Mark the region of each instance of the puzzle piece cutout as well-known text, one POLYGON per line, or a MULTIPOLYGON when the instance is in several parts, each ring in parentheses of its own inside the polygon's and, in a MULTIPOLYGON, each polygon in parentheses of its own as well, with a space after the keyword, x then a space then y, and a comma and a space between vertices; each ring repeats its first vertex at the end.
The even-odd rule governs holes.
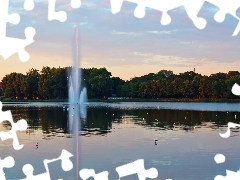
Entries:
POLYGON ((25 0, 24 4, 24 8, 25 10, 30 11, 34 9, 34 1, 32 0, 25 0))
MULTIPOLYGON (((131 2, 137 4, 137 6, 134 12, 135 17, 139 18, 143 18, 145 15, 145 8, 147 7, 156 10, 161 11, 162 13, 161 21, 160 21, 162 25, 167 25, 171 22, 171 18, 168 13, 168 11, 169 11, 182 6, 184 7, 188 16, 192 21, 197 28, 200 29, 204 29, 206 26, 207 22, 204 18, 198 17, 199 12, 205 2, 209 2, 209 3, 219 7, 220 10, 216 13, 214 17, 215 21, 219 22, 223 22, 225 19, 226 14, 229 14, 236 18, 239 22, 232 36, 236 36, 239 33, 240 29, 240 19, 236 14, 237 9, 240 7, 240 1, 238 0, 228 0, 230 1, 222 0, 168 0, 157 0, 159 1, 153 0, 125 0, 126 1, 131 2)), ((118 13, 121 9, 124 0, 115 0, 111 0, 111 6, 113 15, 114 14, 118 13)))
POLYGON ((144 167, 144 161, 142 158, 131 163, 117 167, 116 170, 118 172, 119 176, 119 180, 120 180, 120 178, 135 174, 138 176, 139 180, 146 180, 146 178, 148 178, 153 179, 158 177, 158 173, 157 169, 153 168, 151 168, 147 170, 144 167))
MULTIPOLYGON (((240 179, 240 171, 234 172, 235 171, 226 170, 226 176, 218 175, 213 179, 216 180, 231 180, 240 179)), ((222 163, 226 162, 225 161, 225 156, 221 154, 217 154, 214 159, 217 164, 222 163)))
POLYGON ((216 154, 214 158, 214 159, 217 164, 224 163, 225 161, 225 156, 222 154, 216 154))
MULTIPOLYGON (((25 47, 34 42, 33 38, 35 35, 35 29, 32 27, 28 27, 25 29, 25 33, 26 39, 20 39, 16 38, 6 37, 6 25, 8 22, 15 25, 19 23, 20 22, 20 18, 19 14, 15 13, 9 15, 8 12, 9 0, 3 0, 1 1, 0 2, 0 55, 2 55, 4 59, 6 59, 13 55, 14 53, 18 53, 19 59, 23 62, 27 61, 30 57, 29 53, 25 51, 25 47)), ((30 0, 26 0, 23 8, 27 8, 27 10, 30 10, 34 7, 30 7, 30 0)))
POLYGON ((2 160, 1 159, 0 157, 0 179, 2 180, 6 180, 4 170, 3 172, 3 168, 11 168, 15 165, 15 161, 14 161, 13 157, 9 156, 7 157, 2 160))
POLYGON ((55 9, 56 0, 49 0, 48 9, 48 20, 50 21, 55 20, 59 20, 61 22, 65 22, 67 20, 67 16, 66 12, 62 11, 56 12, 55 9))
POLYGON ((226 170, 226 176, 218 175, 213 179, 216 180, 235 180, 240 179, 240 170, 236 172, 228 170, 226 170))
POLYGON ((234 95, 240 96, 240 86, 236 83, 235 83, 232 88, 232 90, 231 90, 234 95))
MULTIPOLYGON (((228 127, 226 133, 220 133, 220 135, 222 138, 226 138, 230 137, 230 128, 240 127, 240 124, 232 123, 233 122, 228 122, 228 127)), ((231 90, 234 95, 240 95, 240 86, 236 83, 235 83, 232 88, 232 90, 231 90)), ((236 114, 235 117, 236 119, 236 114)))
POLYGON ((80 171, 79 172, 80 177, 84 180, 86 180, 91 177, 95 178, 93 179, 96 180, 108 180, 108 173, 109 175, 108 171, 104 171, 100 173, 96 174, 94 169, 83 169, 80 171))
POLYGON ((18 121, 15 123, 13 120, 12 116, 11 111, 7 111, 3 112, 2 109, 2 104, 0 101, 0 123, 7 120, 8 121, 11 123, 11 130, 6 132, 1 132, 0 130, 0 137, 2 140, 3 141, 9 139, 13 139, 13 147, 15 150, 19 150, 23 148, 24 145, 20 145, 19 142, 16 132, 17 131, 22 131, 26 130, 28 125, 27 124, 26 120, 22 119, 18 121))
POLYGON ((215 21, 220 23, 224 21, 227 14, 229 14, 236 18, 239 22, 232 36, 237 36, 240 30, 240 17, 237 16, 236 12, 237 10, 240 6, 240 1, 238 0, 231 0, 227 1, 223 0, 208 0, 208 2, 218 7, 219 9, 219 10, 214 16, 215 21))
POLYGON ((41 174, 35 175, 33 175, 33 171, 34 169, 32 165, 30 164, 25 164, 22 169, 24 174, 26 175, 26 178, 21 180, 51 180, 50 176, 49 167, 48 169, 48 164, 56 161, 61 160, 61 166, 64 171, 69 171, 73 168, 73 164, 71 160, 70 161, 70 157, 73 157, 73 154, 64 149, 63 149, 60 156, 58 158, 49 160, 47 159, 46 159, 43 161, 46 172, 41 174))
MULTIPOLYGON (((226 176, 218 175, 213 179, 216 180, 225 180, 240 179, 240 170, 236 172, 228 170, 226 170, 226 176)), ((230 132, 231 134, 230 128, 240 127, 240 124, 232 123, 233 122, 228 122, 228 127, 226 133, 220 134, 222 133, 219 133, 222 138, 226 138, 230 137, 230 132)), ((217 164, 226 162, 225 161, 225 156, 222 154, 219 154, 215 155, 214 159, 217 164)), ((235 83, 232 88, 232 90, 231 90, 234 95, 240 95, 240 86, 236 83, 235 83)), ((236 120, 236 116, 235 114, 235 118, 236 120)), ((223 19, 218 19, 221 20, 223 19)))
MULTIPOLYGON (((56 20, 60 21, 61 22, 65 22, 67 19, 67 13, 64 11, 55 11, 56 7, 56 0, 49 0, 48 9, 48 19, 49 21, 56 20)), ((71 0, 70 4, 72 8, 80 8, 81 4, 81 0, 71 0)))
POLYGON ((81 4, 81 0, 71 0, 71 4, 70 2, 71 7, 77 9, 75 8, 80 8, 81 4))
POLYGON ((226 138, 230 137, 230 128, 240 127, 240 124, 232 123, 233 122, 228 122, 228 127, 226 133, 221 134, 223 133, 219 133, 222 138, 226 138))
POLYGON ((238 17, 236 13, 237 10, 240 6, 240 1, 238 0, 227 0, 229 1, 223 0, 208 0, 208 2, 216 6, 220 9, 215 15, 214 17, 215 21, 220 22, 220 23, 224 21, 227 14, 229 14, 236 18, 239 22, 233 34, 233 36, 239 35, 238 34, 240 30, 240 17, 238 17))
MULTIPOLYGON (((186 10, 187 14, 197 28, 202 29, 206 26, 206 20, 197 16, 204 3, 204 1, 198 1, 200 0, 195 1, 187 0, 170 0, 166 1, 162 0, 157 1, 153 0, 127 0, 127 1, 135 3, 138 5, 134 11, 134 15, 139 18, 143 18, 145 14, 145 8, 147 7, 156 10, 161 11, 162 13, 161 21, 160 21, 162 25, 167 25, 171 22, 171 18, 168 13, 168 11, 172 10, 179 7, 184 6, 186 10)), ((119 0, 117 3, 116 0, 111 0, 112 13, 114 14, 119 12, 123 3, 124 0, 119 0)))

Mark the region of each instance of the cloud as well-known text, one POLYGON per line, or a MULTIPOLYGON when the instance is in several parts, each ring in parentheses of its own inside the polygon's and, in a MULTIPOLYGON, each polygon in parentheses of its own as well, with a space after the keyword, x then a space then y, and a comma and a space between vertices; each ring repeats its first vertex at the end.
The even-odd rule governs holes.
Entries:
POLYGON ((177 31, 178 30, 174 30, 170 31, 146 31, 146 33, 155 34, 172 34, 172 33, 177 31))
POLYGON ((113 30, 112 33, 112 34, 117 35, 139 35, 139 33, 135 32, 129 32, 117 31, 113 30))
POLYGON ((139 60, 140 58, 143 64, 147 64, 164 65, 178 67, 183 67, 181 66, 188 67, 201 66, 211 61, 212 60, 205 59, 193 58, 185 58, 177 56, 167 56, 156 54, 147 53, 147 54, 142 53, 138 52, 133 52, 133 55, 138 57, 139 60))
MULTIPOLYGON (((7 32, 8 36, 25 39, 24 30, 27 26, 33 26, 36 30, 35 43, 27 48, 30 52, 31 57, 44 59, 45 66, 49 64, 54 65, 53 61, 58 61, 59 66, 71 65, 72 53, 72 42, 76 20, 80 23, 82 64, 88 67, 103 66, 115 69, 124 66, 132 67, 146 65, 152 68, 159 66, 169 68, 175 68, 181 70, 185 67, 201 66, 206 68, 207 65, 211 64, 209 71, 218 71, 217 67, 228 69, 236 67, 240 71, 238 64, 240 55, 239 39, 240 35, 233 37, 231 36, 238 22, 232 17, 227 15, 223 23, 216 23, 213 15, 217 12, 217 8, 207 3, 205 3, 198 16, 206 18, 208 23, 205 29, 201 30, 197 29, 187 15, 184 8, 180 7, 173 10, 169 11, 172 21, 169 25, 165 26, 160 24, 162 13, 148 8, 144 18, 139 19, 134 16, 134 11, 136 4, 124 2, 121 10, 118 14, 112 15, 110 7, 110 1, 102 1, 98 0, 86 1, 82 1, 82 6, 78 9, 72 9, 70 5, 70 0, 57 0, 56 10, 66 11, 68 16, 67 21, 63 23, 56 21, 48 21, 47 17, 48 7, 48 1, 34 0, 35 4, 35 10, 28 12, 23 9, 24 0, 12 0, 10 3, 10 13, 15 12, 19 13, 21 17, 21 21, 18 25, 12 26, 8 25, 7 32)), ((40 67, 43 63, 39 63, 40 67)), ((34 59, 29 60, 34 62, 34 59)), ((19 60, 15 59, 13 62, 19 60)))

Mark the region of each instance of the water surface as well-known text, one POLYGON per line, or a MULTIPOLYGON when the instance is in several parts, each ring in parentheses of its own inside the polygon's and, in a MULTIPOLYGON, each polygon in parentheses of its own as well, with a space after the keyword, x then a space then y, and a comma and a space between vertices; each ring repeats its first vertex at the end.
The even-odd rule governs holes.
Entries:
MULTIPOLYGON (((80 119, 81 125, 81 130, 79 133, 79 142, 81 146, 79 154, 79 160, 82 164, 78 171, 83 168, 92 168, 98 173, 105 170, 109 171, 109 179, 118 179, 118 175, 114 168, 134 161, 138 159, 144 159, 146 169, 153 167, 157 169, 159 174, 157 179, 212 179, 219 174, 225 175, 226 168, 235 172, 240 168, 239 143, 239 129, 232 130, 231 137, 226 139, 220 138, 219 133, 225 133, 227 122, 232 122, 239 123, 240 119, 239 103, 139 103, 89 103, 86 109, 87 119, 80 119), (226 162, 222 164, 216 164, 213 157, 218 153, 226 155, 226 162), (158 140, 155 146, 154 139, 158 140)), ((27 119, 29 127, 29 132, 18 132, 20 143, 24 144, 24 148, 19 151, 14 151, 11 145, 11 140, 1 141, 0 152, 0 156, 2 159, 10 155, 14 157, 16 162, 14 167, 10 169, 4 169, 7 179, 20 179, 25 177, 22 171, 22 166, 28 163, 32 164, 34 168, 34 175, 46 172, 43 165, 43 159, 51 159, 59 157, 62 149, 65 149, 74 154, 74 144, 72 136, 68 131, 69 124, 67 106, 64 110, 65 103, 24 103, 22 104, 4 104, 3 110, 11 110, 14 120, 27 119), (37 141, 39 144, 39 148, 34 147, 37 141)), ((61 168, 61 162, 57 162, 49 165, 51 179, 76 179, 76 168, 66 173, 61 168)), ((8 131, 11 127, 7 120, 0 124, 0 131, 8 131)), ((138 179, 136 175, 132 175, 121 179, 138 179)), ((74 163, 74 156, 72 160, 74 163)))

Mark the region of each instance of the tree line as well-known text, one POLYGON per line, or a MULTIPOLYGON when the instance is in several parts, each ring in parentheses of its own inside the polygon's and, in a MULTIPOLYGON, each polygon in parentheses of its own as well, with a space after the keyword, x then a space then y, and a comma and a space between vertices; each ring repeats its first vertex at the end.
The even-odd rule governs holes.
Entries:
MULTIPOLYGON (((240 97, 231 94, 231 89, 235 82, 236 83, 240 84, 240 72, 236 71, 230 71, 227 73, 220 73, 212 74, 209 76, 203 75, 190 71, 178 74, 174 74, 172 71, 166 70, 162 70, 157 73, 151 73, 139 77, 135 77, 130 80, 125 81, 118 77, 112 77, 112 74, 105 68, 82 68, 81 71, 82 78, 81 79, 81 87, 87 87, 88 98, 96 98, 100 99, 113 96, 123 97, 151 99, 162 98, 178 98, 201 99, 236 99, 240 97)), ((18 99, 68 99, 68 86, 70 78, 69 73, 72 67, 58 68, 51 68, 46 66, 39 70, 31 68, 26 74, 13 72, 4 76, 2 80, 2 88, 0 94, 4 95, 5 98, 18 99)))

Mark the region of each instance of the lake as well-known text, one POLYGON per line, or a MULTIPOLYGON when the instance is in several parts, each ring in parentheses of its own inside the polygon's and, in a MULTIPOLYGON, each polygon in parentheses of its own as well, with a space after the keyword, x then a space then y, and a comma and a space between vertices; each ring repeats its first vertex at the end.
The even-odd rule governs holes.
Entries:
MULTIPOLYGON (((86 113, 86 118, 80 120, 81 126, 81 130, 79 133, 79 142, 80 146, 79 150, 78 159, 80 163, 79 167, 74 166, 73 170, 66 172, 62 170, 60 161, 54 162, 48 165, 51 179, 76 179, 76 175, 80 179, 78 173, 82 168, 94 169, 97 174, 103 171, 108 171, 110 180, 118 179, 118 174, 114 168, 130 163, 139 159, 144 159, 145 165, 145 169, 154 168, 158 169, 158 180, 172 179, 181 180, 200 179, 209 180, 218 175, 226 175, 226 169, 237 172, 240 167, 240 156, 239 152, 240 146, 239 128, 231 129, 231 136, 225 139, 220 137, 219 133, 225 133, 227 129, 227 122, 240 123, 240 103, 185 103, 157 102, 152 103, 136 102, 123 103, 88 103, 83 111, 86 113), (226 158, 225 163, 217 164, 214 159, 215 154, 223 154, 226 158)), ((15 151, 12 146, 12 140, 0 141, 0 158, 3 159, 7 156, 12 156, 15 160, 15 167, 3 169, 6 175, 6 179, 24 179, 25 176, 22 171, 23 164, 31 164, 34 168, 34 175, 40 174, 46 172, 42 160, 58 158, 63 148, 75 155, 71 159, 74 163, 76 159, 75 148, 76 150, 74 139, 69 132, 68 111, 62 106, 69 106, 64 103, 12 103, 10 104, 3 104, 3 111, 11 110, 14 120, 26 119, 28 123, 29 131, 17 132, 20 144, 24 144, 23 150, 15 151), (38 150, 35 145, 37 141, 39 145, 38 150)), ((8 121, 4 121, 0 126, 0 131, 8 131, 11 127, 8 121)), ((137 174, 120 178, 124 180, 138 179, 137 174)))

